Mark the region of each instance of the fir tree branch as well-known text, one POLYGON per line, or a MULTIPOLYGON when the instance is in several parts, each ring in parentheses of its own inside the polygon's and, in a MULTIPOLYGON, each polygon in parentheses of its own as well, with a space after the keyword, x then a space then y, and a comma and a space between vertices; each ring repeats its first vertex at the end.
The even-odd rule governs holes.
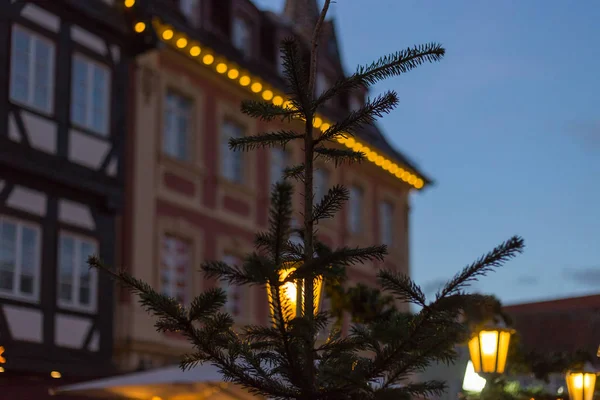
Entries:
POLYGON ((426 306, 426 301, 425 296, 420 287, 406 275, 391 271, 385 270, 378 271, 378 280, 383 290, 390 291, 395 294, 398 300, 409 302, 423 307, 426 306))
POLYGON ((343 149, 331 148, 320 146, 314 148, 314 152, 323 157, 328 161, 332 161, 336 167, 344 163, 352 164, 353 163, 358 163, 362 162, 365 158, 365 154, 361 152, 354 151, 349 149, 343 149))
POLYGON ((381 58, 377 61, 367 66, 358 67, 356 72, 352 75, 346 78, 340 78, 334 85, 321 95, 315 104, 313 110, 317 110, 326 102, 339 94, 348 92, 363 87, 368 87, 373 85, 379 81, 405 73, 413 69, 426 62, 436 62, 442 59, 445 54, 445 49, 438 44, 433 43, 418 46, 394 53, 381 58))
POLYGON ((296 139, 303 138, 303 134, 297 134, 296 132, 287 130, 279 130, 281 131, 266 133, 262 133, 258 135, 252 135, 239 138, 233 138, 229 139, 229 148, 233 151, 247 151, 260 148, 284 147, 291 141, 296 139))
POLYGON ((292 101, 294 106, 300 113, 305 115, 304 111, 310 105, 311 99, 309 84, 309 77, 303 62, 297 42, 294 38, 288 38, 283 40, 281 46, 283 73, 289 88, 293 95, 290 101, 292 101))
POLYGON ((380 118, 385 114, 391 112, 399 102, 396 92, 389 91, 372 100, 368 100, 364 106, 359 109, 348 114, 343 120, 336 123, 330 127, 317 139, 317 143, 334 140, 341 134, 353 134, 364 125, 373 124, 378 116, 380 118))
POLYGON ((336 213, 342 209, 344 204, 349 198, 349 193, 348 189, 341 185, 335 185, 334 187, 330 188, 328 192, 319 203, 314 206, 312 217, 313 221, 317 222, 322 219, 334 217, 336 213))
POLYGON ((241 112, 251 117, 259 119, 263 121, 269 122, 279 117, 282 121, 287 120, 289 123, 293 118, 298 116, 298 112, 289 108, 285 108, 281 106, 276 105, 271 102, 248 100, 243 100, 241 107, 241 112))
POLYGON ((452 278, 439 292, 435 297, 442 298, 457 293, 471 282, 491 271, 495 268, 499 267, 522 252, 524 248, 524 240, 518 236, 514 236, 491 251, 473 263, 466 267, 459 273, 452 278))
POLYGON ((298 180, 303 178, 305 170, 305 168, 304 164, 294 166, 285 168, 284 173, 284 178, 287 179, 294 179, 298 180))

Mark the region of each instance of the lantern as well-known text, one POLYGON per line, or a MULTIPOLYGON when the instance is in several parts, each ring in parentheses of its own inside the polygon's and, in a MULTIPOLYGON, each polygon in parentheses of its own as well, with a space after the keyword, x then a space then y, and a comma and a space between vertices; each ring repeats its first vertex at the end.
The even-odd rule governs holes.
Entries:
MULTIPOLYGON (((286 319, 293 319, 300 314, 304 313, 303 307, 304 301, 304 279, 300 279, 293 282, 288 282, 281 286, 280 287, 280 299, 282 306, 284 309, 289 307, 292 310, 291 315, 286 315, 286 319)), ((323 280, 320 276, 314 280, 314 314, 317 313, 320 305, 323 280)), ((267 285, 271 315, 274 315, 273 303, 272 299, 275 294, 274 288, 267 284, 267 285)), ((281 283, 285 278, 297 268, 290 267, 280 271, 279 278, 281 283)))
POLYGON ((502 374, 505 370, 511 334, 515 332, 509 329, 497 328, 487 328, 480 331, 471 338, 468 344, 470 355, 475 373, 502 374))
POLYGON ((589 364, 587 364, 584 369, 568 371, 566 375, 566 380, 569 396, 571 400, 592 400, 593 398, 595 387, 597 372, 593 370, 589 364))
POLYGON ((5 350, 3 346, 0 346, 0 364, 4 364, 6 363, 6 359, 3 356, 3 352, 4 354, 5 350))

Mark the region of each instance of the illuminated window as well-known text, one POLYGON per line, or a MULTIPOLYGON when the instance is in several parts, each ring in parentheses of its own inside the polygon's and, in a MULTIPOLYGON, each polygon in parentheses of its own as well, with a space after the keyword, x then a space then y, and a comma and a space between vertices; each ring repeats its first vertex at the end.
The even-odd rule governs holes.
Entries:
POLYGON ((288 153, 284 150, 280 148, 273 148, 271 151, 271 164, 270 179, 272 185, 282 180, 285 169, 288 165, 288 153))
POLYGON ((380 203, 379 211, 380 227, 380 234, 382 242, 387 246, 391 246, 393 242, 393 213, 394 207, 389 201, 385 201, 380 203))
POLYGON ((161 293, 171 297, 183 304, 189 303, 188 291, 189 287, 188 285, 192 259, 191 247, 189 242, 185 241, 173 236, 166 235, 162 238, 161 261, 161 293))
POLYGON ((315 204, 321 201, 327 193, 329 189, 328 184, 329 186, 329 172, 324 169, 316 169, 313 176, 314 190, 314 194, 315 204))
MULTIPOLYGON (((236 285, 231 285, 227 282, 219 281, 220 287, 226 292, 227 296, 227 301, 225 305, 225 311, 235 317, 241 315, 241 288, 236 285)), ((223 262, 231 266, 241 266, 241 259, 233 255, 228 254, 223 257, 223 262)))
POLYGON ((0 296, 33 301, 37 301, 39 297, 40 263, 40 231, 36 226, 0 216, 0 296))
POLYGON ((229 149, 229 139, 234 138, 240 138, 244 136, 244 129, 238 124, 230 120, 226 120, 223 125, 221 139, 221 175, 230 181, 238 183, 242 183, 244 178, 243 163, 243 154, 240 150, 234 151, 229 149))
POLYGON ((246 56, 250 56, 251 54, 252 41, 250 25, 247 20, 239 16, 234 18, 233 27, 233 33, 232 35, 233 45, 246 56))
POLYGON ((191 123, 192 101, 172 91, 168 91, 166 96, 164 114, 163 148, 163 152, 169 156, 180 160, 187 161, 190 159, 190 153, 191 123))
POLYGON ((96 241, 68 233, 61 233, 59 239, 58 264, 58 305, 64 308, 69 308, 87 311, 95 311, 97 300, 97 270, 89 267, 88 262, 88 257, 98 253, 96 241))
POLYGON ((53 104, 54 72, 54 46, 52 42, 30 31, 15 25, 12 30, 11 63, 10 88, 10 99, 40 111, 48 113, 52 112, 53 104))
POLYGON ((351 233, 355 234, 359 233, 362 227, 363 211, 363 192, 361 188, 357 186, 353 186, 350 190, 348 221, 351 233))
POLYGON ((107 67, 78 54, 73 57, 71 112, 71 119, 73 123, 79 126, 104 135, 107 135, 109 131, 110 113, 110 72, 107 67))
POLYGON ((201 17, 201 13, 200 0, 179 0, 179 4, 181 12, 191 23, 194 26, 200 26, 201 17))

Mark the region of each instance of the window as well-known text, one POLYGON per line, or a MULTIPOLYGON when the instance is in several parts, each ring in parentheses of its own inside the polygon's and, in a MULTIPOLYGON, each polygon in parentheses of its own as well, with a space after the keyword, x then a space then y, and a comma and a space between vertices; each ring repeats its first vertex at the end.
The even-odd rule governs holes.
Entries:
POLYGON ((240 138, 244 136, 244 129, 238 124, 232 121, 228 120, 223 123, 223 132, 221 136, 221 170, 223 177, 233 182, 240 183, 243 181, 243 158, 241 150, 233 151, 229 149, 229 138, 240 138))
POLYGON ((288 163, 288 154, 284 149, 276 148, 271 149, 271 169, 270 176, 272 186, 279 181, 281 181, 286 167, 288 163))
POLYGON ((355 111, 359 110, 362 106, 361 102, 360 102, 358 97, 355 95, 350 95, 349 105, 350 107, 350 111, 355 111))
POLYGON ((280 76, 285 76, 285 71, 283 54, 282 52, 278 52, 277 65, 277 71, 280 76))
POLYGON ((328 192, 329 188, 328 189, 329 179, 329 174, 327 170, 321 169, 315 169, 313 177, 314 189, 314 193, 315 203, 320 202, 328 192))
MULTIPOLYGON (((241 309, 241 288, 236 285, 231 285, 227 282, 219 281, 220 287, 226 292, 227 296, 227 301, 225 305, 225 311, 235 317, 236 316, 240 315, 241 309)), ((237 257, 232 255, 224 255, 223 262, 231 266, 238 266, 241 264, 241 260, 237 257)))
POLYGON ((382 242, 386 245, 391 246, 393 241, 393 206, 389 201, 385 201, 380 204, 379 214, 380 224, 380 233, 382 242))
POLYGON ((241 17, 235 17, 233 27, 233 45, 246 56, 250 56, 251 52, 252 42, 250 25, 247 20, 241 17))
POLYGON ((326 77, 323 73, 319 72, 318 74, 317 72, 316 89, 316 95, 319 96, 324 93, 328 88, 329 90, 329 83, 326 77))
POLYGON ((190 21, 192 25, 196 27, 200 25, 201 16, 200 5, 200 0, 179 0, 180 9, 183 15, 190 21))
POLYGON ((27 300, 37 301, 39 294, 40 252, 40 236, 39 229, 26 223, 0 217, 0 295, 27 300))
POLYGON ((162 237, 160 285, 162 294, 172 297, 181 303, 186 305, 189 300, 188 295, 188 285, 192 256, 190 243, 170 235, 166 235, 162 237))
POLYGON ((363 196, 362 189, 356 186, 353 186, 350 191, 349 208, 349 226, 350 230, 354 235, 360 232, 362 222, 363 196))
POLYGON ((97 63, 80 55, 75 55, 73 59, 72 82, 71 117, 73 123, 79 126, 104 135, 108 135, 110 116, 110 102, 109 98, 110 94, 110 74, 109 69, 105 66, 97 63))
POLYGON ((71 234, 61 233, 59 239, 58 289, 58 304, 62 307, 80 309, 93 312, 96 308, 97 296, 97 271, 89 267, 87 261, 89 256, 97 253, 97 244, 92 240, 76 236, 71 234))
POLYGON ((163 152, 169 156, 187 162, 190 158, 189 144, 191 135, 191 122, 192 102, 188 99, 172 91, 168 91, 165 100, 163 143, 163 152))
POLYGON ((43 112, 51 113, 53 108, 54 64, 54 45, 46 39, 18 26, 14 26, 12 32, 10 100, 21 103, 43 112))

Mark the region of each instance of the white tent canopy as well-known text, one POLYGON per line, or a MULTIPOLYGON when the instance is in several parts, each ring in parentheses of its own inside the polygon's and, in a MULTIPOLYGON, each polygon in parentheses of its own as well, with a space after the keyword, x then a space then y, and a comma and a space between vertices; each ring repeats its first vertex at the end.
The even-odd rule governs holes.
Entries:
POLYGON ((174 366, 127 374, 65 386, 51 390, 51 394, 65 394, 82 395, 106 399, 124 398, 130 400, 236 400, 257 399, 245 390, 236 385, 224 382, 217 368, 208 364, 206 364, 184 371, 178 366, 174 366))

